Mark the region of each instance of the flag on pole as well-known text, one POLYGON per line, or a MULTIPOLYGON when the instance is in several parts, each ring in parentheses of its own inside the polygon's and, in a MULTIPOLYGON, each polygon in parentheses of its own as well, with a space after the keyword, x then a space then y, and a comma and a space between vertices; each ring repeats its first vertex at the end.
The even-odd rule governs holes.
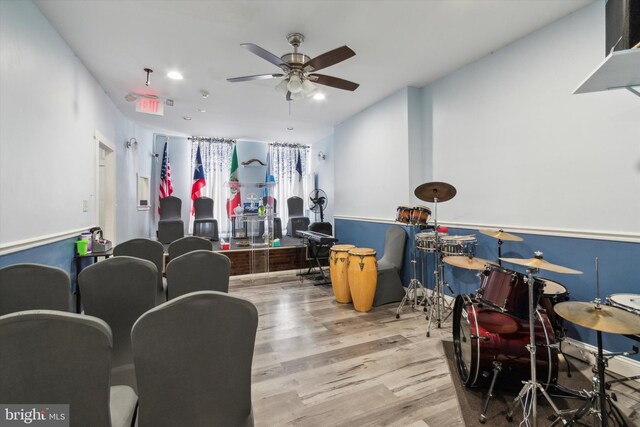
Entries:
MULTIPOLYGON (((162 199, 171 195, 173 191, 171 180, 170 165, 168 155, 168 142, 166 141, 164 145, 164 149, 161 170, 160 175, 159 198, 159 203, 161 199, 162 199)), ((160 202, 158 208, 158 214, 160 214, 160 202)))
POLYGON ((230 171, 230 176, 229 181, 230 187, 231 197, 227 206, 228 213, 229 217, 235 214, 234 208, 241 205, 241 197, 238 178, 237 176, 238 172, 238 167, 237 146, 234 146, 230 171))
POLYGON ((298 146, 296 164, 295 168, 296 172, 294 175, 293 190, 294 195, 300 197, 304 199, 302 192, 303 192, 302 171, 302 166, 300 150, 298 146))
POLYGON ((199 145, 198 146, 196 156, 192 188, 191 193, 191 214, 194 214, 194 202, 197 198, 202 197, 201 190, 206 184, 206 183, 199 145))

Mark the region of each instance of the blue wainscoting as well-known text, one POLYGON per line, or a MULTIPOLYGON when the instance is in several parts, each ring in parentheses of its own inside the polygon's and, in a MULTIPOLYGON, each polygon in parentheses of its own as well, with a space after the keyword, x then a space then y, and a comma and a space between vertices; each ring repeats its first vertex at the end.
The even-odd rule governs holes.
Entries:
MULTIPOLYGON (((636 243, 568 237, 548 236, 522 233, 523 242, 505 242, 502 246, 502 256, 512 258, 532 258, 535 251, 541 251, 547 261, 581 271, 583 275, 570 275, 541 271, 540 276, 562 284, 569 291, 571 301, 592 301, 596 296, 596 283, 595 260, 597 256, 599 267, 600 297, 603 302, 608 295, 619 293, 633 293, 640 294, 640 244, 636 243)), ((340 243, 351 243, 361 247, 370 247, 377 250, 380 258, 383 250, 386 229, 394 224, 364 221, 335 219, 335 234, 340 243)), ((476 272, 445 265, 445 279, 452 290, 445 293, 452 295, 460 293, 473 294, 480 285, 476 272)), ((498 259, 498 241, 475 230, 458 228, 449 228, 448 235, 467 235, 474 234, 478 241, 476 256, 494 261, 498 259)), ((626 351, 638 343, 620 335, 604 333, 604 348, 610 351, 626 351)), ((596 331, 574 325, 565 321, 569 337, 596 346, 596 331)), ((433 288, 433 254, 419 254, 418 260, 424 259, 426 265, 423 270, 418 262, 418 277, 425 270, 427 288, 433 288)), ((406 287, 411 279, 411 246, 408 237, 404 266, 402 273, 403 282, 406 287)), ((525 274, 525 267, 502 262, 504 267, 525 274)), ((636 360, 640 360, 640 356, 631 356, 636 360)), ((409 227, 404 226, 405 230, 410 233, 409 227)))
MULTIPOLYGON (((72 237, 55 242, 16 252, 0 256, 0 267, 21 263, 34 263, 52 266, 60 268, 69 273, 71 280, 70 299, 70 310, 75 310, 75 298, 71 296, 75 291, 76 281, 76 275, 75 254, 77 237, 72 237)), ((83 266, 92 262, 92 258, 83 259, 83 266)))

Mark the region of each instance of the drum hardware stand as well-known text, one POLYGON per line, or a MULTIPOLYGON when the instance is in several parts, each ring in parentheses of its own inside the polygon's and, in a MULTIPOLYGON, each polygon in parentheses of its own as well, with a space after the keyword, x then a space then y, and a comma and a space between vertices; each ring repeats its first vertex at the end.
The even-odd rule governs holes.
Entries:
MULTIPOLYGON (((501 267, 502 265, 501 261, 502 253, 501 249, 502 247, 503 241, 500 239, 498 239, 498 263, 501 267)), ((501 229, 500 231, 502 231, 501 229)))
MULTIPOLYGON (((531 369, 531 380, 525 381, 523 387, 513 402, 506 416, 508 421, 513 420, 513 412, 517 403, 520 402, 525 410, 523 422, 527 425, 531 425, 537 427, 537 392, 540 391, 550 405, 557 416, 564 422, 562 416, 562 412, 558 409, 545 389, 537 380, 535 328, 535 306, 538 302, 534 300, 534 279, 533 275, 539 272, 538 268, 531 267, 527 269, 527 277, 529 308, 530 343, 526 346, 530 353, 531 369), (528 405, 531 405, 531 413, 532 423, 529 423, 529 416, 528 405), (531 396, 530 404, 528 399, 529 393, 531 396)), ((541 256, 541 253, 536 253, 536 256, 541 256)))
POLYGON ((410 300, 410 292, 413 291, 413 300, 411 304, 412 309, 414 310, 426 301, 426 290, 422 283, 417 279, 416 266, 417 262, 416 258, 415 235, 415 225, 411 223, 411 236, 413 247, 411 263, 412 265, 412 278, 408 286, 405 290, 405 294, 396 312, 396 319, 400 319, 400 313, 405 304, 410 300), (419 302, 418 300, 418 289, 422 289, 422 296, 419 302))
POLYGON ((493 372, 494 372, 490 387, 485 401, 483 405, 482 413, 479 418, 479 422, 483 424, 486 422, 486 415, 490 401, 493 396, 493 392, 497 378, 502 369, 502 363, 495 361, 493 363, 493 372))

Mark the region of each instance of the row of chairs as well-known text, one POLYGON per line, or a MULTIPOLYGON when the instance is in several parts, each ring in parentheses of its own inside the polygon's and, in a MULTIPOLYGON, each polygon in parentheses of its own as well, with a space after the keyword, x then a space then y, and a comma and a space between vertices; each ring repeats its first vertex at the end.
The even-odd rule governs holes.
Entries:
POLYGON ((131 344, 138 388, 136 393, 131 386, 114 385, 111 358, 116 339, 109 325, 98 317, 51 310, 29 310, 0 316, 0 394, 4 401, 24 405, 64 403, 69 405, 70 426, 115 426, 119 427, 146 426, 254 426, 251 398, 251 370, 258 319, 256 307, 247 300, 216 291, 202 291, 187 294, 148 310, 137 319, 131 329, 131 344))
MULTIPOLYGON (((184 223, 181 216, 182 204, 182 199, 173 196, 169 196, 160 200, 160 218, 158 224, 157 236, 159 241, 166 244, 174 241, 180 238, 184 237, 184 223)), ((219 239, 218 232, 218 224, 213 212, 214 206, 214 200, 208 197, 199 197, 193 201, 194 211, 194 226, 193 235, 217 241, 219 239)))

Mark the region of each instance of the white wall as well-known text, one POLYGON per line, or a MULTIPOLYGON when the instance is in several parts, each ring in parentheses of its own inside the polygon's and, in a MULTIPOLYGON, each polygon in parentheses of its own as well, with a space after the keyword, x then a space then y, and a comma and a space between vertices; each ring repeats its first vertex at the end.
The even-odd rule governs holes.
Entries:
POLYGON ((336 216, 354 216, 368 218, 393 218, 398 205, 407 205, 414 190, 409 186, 408 153, 408 90, 405 88, 393 94, 335 127, 334 133, 335 163, 335 184, 334 211, 336 216))
POLYGON ((11 250, 50 238, 54 239, 96 224, 96 215, 94 211, 96 130, 116 146, 118 184, 116 189, 118 234, 117 240, 123 240, 145 224, 146 217, 132 215, 127 206, 134 192, 135 168, 145 171, 144 161, 133 166, 124 152, 124 141, 134 135, 143 141, 149 141, 143 131, 127 122, 84 66, 31 1, 1 1, 0 6, 0 132, 0 244, 3 250, 11 250), (88 201, 88 212, 83 212, 83 199, 88 201))
POLYGON ((640 235, 640 98, 624 90, 572 96, 572 91, 604 58, 604 3, 597 2, 432 84, 428 90, 432 103, 425 111, 425 122, 433 121, 433 150, 434 178, 453 184, 459 192, 455 198, 438 206, 442 221, 465 224, 583 231, 640 235))
MULTIPOLYGON (((324 211, 324 220, 334 225, 335 198, 334 181, 334 165, 335 161, 334 138, 332 134, 312 144, 311 152, 311 165, 312 173, 318 173, 318 189, 322 189, 327 194, 328 202, 326 209, 324 211), (319 151, 325 154, 325 160, 318 159, 319 151)), ((310 191, 314 189, 312 181, 310 191)))

